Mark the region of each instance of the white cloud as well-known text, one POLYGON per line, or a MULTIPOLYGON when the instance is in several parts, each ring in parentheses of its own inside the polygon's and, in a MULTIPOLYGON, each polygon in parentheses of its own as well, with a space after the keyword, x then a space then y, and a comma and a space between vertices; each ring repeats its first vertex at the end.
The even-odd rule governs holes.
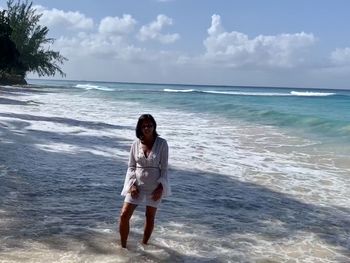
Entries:
POLYGON ((221 17, 218 15, 214 14, 213 16, 212 14, 212 20, 211 27, 207 30, 209 35, 216 35, 220 34, 224 32, 224 30, 221 24, 221 17))
MULTIPOLYGON (((131 15, 125 14, 121 18, 117 17, 106 17, 101 20, 98 30, 94 32, 81 32, 73 36, 62 36, 58 38, 54 44, 53 48, 58 50, 65 56, 72 60, 80 60, 84 57, 92 57, 92 59, 115 60, 133 63, 134 62, 150 62, 158 60, 165 60, 171 56, 172 60, 176 60, 175 55, 169 54, 160 50, 147 50, 141 46, 136 46, 131 42, 128 34, 132 32, 137 22, 131 15)), ((168 41, 168 35, 161 35, 163 41, 168 41)), ((163 21, 164 17, 160 17, 161 21, 163 21)))
POLYGON ((221 19, 219 15, 213 15, 211 26, 208 30, 208 36, 204 41, 204 45, 206 49, 206 54, 202 57, 208 62, 216 62, 223 63, 230 66, 237 67, 280 67, 288 68, 300 65, 306 62, 306 51, 316 42, 316 38, 311 34, 304 33, 304 32, 292 34, 283 34, 272 36, 268 36, 260 35, 250 40, 246 34, 235 31, 229 32, 225 31, 221 24, 221 19))
POLYGON ((127 34, 133 31, 134 28, 137 22, 132 16, 128 14, 124 14, 122 18, 116 17, 106 17, 101 20, 99 27, 99 32, 105 34, 127 34))
POLYGON ((113 57, 119 50, 123 49, 126 45, 122 37, 117 36, 111 37, 107 37, 103 35, 99 34, 91 34, 81 33, 77 35, 79 36, 69 38, 67 37, 61 37, 56 41, 55 46, 61 50, 65 54, 69 57, 89 56, 100 57, 113 57))
POLYGON ((71 29, 86 30, 91 30, 94 25, 93 19, 87 17, 83 14, 79 12, 75 12, 69 11, 67 12, 53 8, 53 9, 49 10, 42 6, 37 5, 33 7, 40 13, 42 13, 42 16, 40 20, 43 25, 48 26, 63 26, 71 29))
POLYGON ((331 53, 331 57, 330 55, 331 61, 332 63, 339 66, 343 66, 350 65, 350 48, 348 47, 346 48, 338 48, 332 52, 331 53))
POLYGON ((134 46, 134 45, 127 42, 125 37, 121 35, 107 35, 99 33, 94 33, 88 34, 84 33, 80 33, 74 37, 59 37, 54 44, 54 49, 60 50, 60 52, 71 60, 78 61, 85 57, 91 57, 91 59, 98 59, 106 61, 111 61, 115 60, 122 61, 152 61, 157 59, 157 55, 141 47, 134 46))
POLYGON ((158 14, 156 21, 154 21, 147 25, 142 26, 139 33, 138 38, 142 41, 151 40, 155 40, 159 41, 164 44, 172 43, 179 39, 180 35, 176 33, 172 34, 162 34, 161 32, 164 27, 164 26, 171 25, 173 24, 172 19, 164 15, 160 14, 159 16, 158 14))

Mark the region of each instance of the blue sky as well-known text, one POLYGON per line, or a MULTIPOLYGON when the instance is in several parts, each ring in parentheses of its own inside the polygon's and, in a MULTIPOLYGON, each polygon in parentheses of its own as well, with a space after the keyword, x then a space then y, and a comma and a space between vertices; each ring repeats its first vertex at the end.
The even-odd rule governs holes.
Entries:
MULTIPOLYGON (((318 88, 350 88, 350 17, 347 13, 350 9, 350 1, 300 0, 244 0, 239 1, 207 0, 162 0, 127 0, 123 1, 111 0, 98 1, 76 0, 36 0, 32 2, 40 13, 44 13, 40 22, 50 28, 50 36, 57 39, 52 48, 59 51, 70 60, 63 66, 68 79, 114 81, 170 83, 276 86, 318 88)), ((6 1, 0 0, 0 7, 6 7, 6 1)), ((29 77, 36 77, 30 73, 29 77)))

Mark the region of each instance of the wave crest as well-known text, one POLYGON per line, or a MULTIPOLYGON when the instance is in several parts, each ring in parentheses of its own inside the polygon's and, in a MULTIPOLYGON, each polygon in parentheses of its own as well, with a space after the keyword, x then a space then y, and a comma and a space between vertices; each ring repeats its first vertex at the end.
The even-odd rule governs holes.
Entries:
POLYGON ((192 92, 203 93, 211 94, 226 95, 247 96, 306 96, 310 97, 315 96, 329 96, 336 95, 336 93, 321 92, 303 91, 292 91, 288 93, 286 91, 285 93, 281 92, 254 92, 232 91, 225 91, 209 90, 205 90, 183 89, 184 90, 176 89, 163 89, 164 92, 185 93, 194 93, 192 92))
POLYGON ((96 89, 94 90, 110 91, 114 91, 114 89, 103 86, 94 85, 88 84, 78 84, 73 87, 78 88, 79 88, 87 90, 92 90, 96 89))
POLYGON ((331 96, 337 94, 335 93, 318 92, 304 91, 300 92, 298 91, 291 91, 291 93, 289 94, 296 96, 331 96))
POLYGON ((196 91, 193 89, 179 90, 173 89, 163 89, 164 92, 180 92, 185 93, 192 92, 196 91))

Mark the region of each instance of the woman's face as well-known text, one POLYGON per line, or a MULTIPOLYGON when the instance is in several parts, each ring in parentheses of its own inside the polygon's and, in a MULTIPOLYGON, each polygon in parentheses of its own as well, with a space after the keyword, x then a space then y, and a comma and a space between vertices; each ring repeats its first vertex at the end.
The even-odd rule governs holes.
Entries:
POLYGON ((141 126, 143 134, 145 137, 149 137, 153 136, 154 127, 152 122, 153 121, 145 119, 147 120, 144 120, 141 126))

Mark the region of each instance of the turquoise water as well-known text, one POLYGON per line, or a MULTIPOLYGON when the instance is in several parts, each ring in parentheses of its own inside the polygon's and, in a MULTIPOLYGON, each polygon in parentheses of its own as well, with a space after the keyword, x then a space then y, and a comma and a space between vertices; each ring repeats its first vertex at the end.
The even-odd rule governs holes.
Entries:
POLYGON ((278 88, 250 87, 208 86, 177 85, 161 84, 144 84, 76 81, 52 81, 30 80, 29 83, 43 85, 58 86, 64 88, 87 90, 91 92, 90 96, 95 96, 113 100, 144 102, 170 109, 181 109, 189 112, 210 114, 230 119, 239 119, 251 122, 274 126, 288 129, 293 132, 329 143, 350 143, 350 91, 340 90, 278 88))

